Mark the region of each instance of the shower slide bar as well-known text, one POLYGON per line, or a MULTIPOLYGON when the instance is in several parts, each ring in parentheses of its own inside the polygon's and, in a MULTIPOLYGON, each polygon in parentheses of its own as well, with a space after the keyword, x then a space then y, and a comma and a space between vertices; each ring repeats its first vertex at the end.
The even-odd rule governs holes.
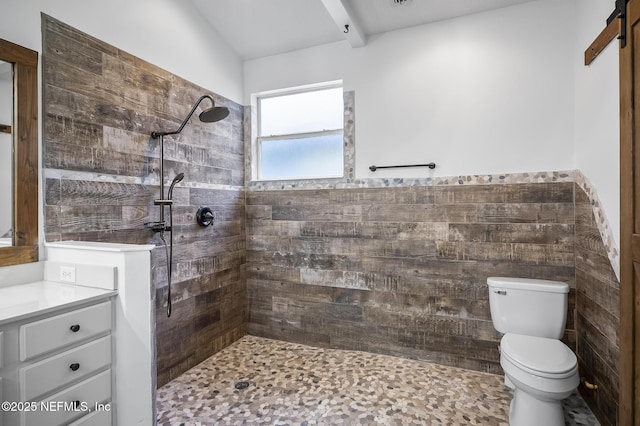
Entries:
POLYGON ((419 167, 429 167, 430 169, 434 169, 437 165, 433 162, 429 162, 431 163, 423 164, 404 165, 384 166, 377 166, 373 165, 369 167, 370 171, 374 172, 378 169, 394 168, 398 168, 419 167))

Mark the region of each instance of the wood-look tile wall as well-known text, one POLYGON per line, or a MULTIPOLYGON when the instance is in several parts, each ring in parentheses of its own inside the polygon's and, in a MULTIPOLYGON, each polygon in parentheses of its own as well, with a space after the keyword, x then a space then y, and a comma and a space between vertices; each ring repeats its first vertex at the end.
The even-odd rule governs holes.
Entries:
POLYGON ((619 282, 612 268, 596 224, 589 197, 576 185, 576 236, 575 253, 576 257, 577 319, 576 323, 577 339, 577 353, 581 375, 591 382, 598 385, 598 391, 591 391, 581 387, 580 392, 604 426, 617 425, 619 372, 619 282))
MULTIPOLYGON (((243 107, 236 104, 49 17, 43 16, 43 89, 45 224, 46 240, 85 240, 127 243, 154 243, 159 247, 152 251, 152 273, 156 296, 158 385, 165 383, 246 333, 246 304, 243 151, 243 107), (217 103, 228 107, 232 114, 222 122, 202 125, 195 116, 179 136, 165 138, 165 174, 169 180, 181 171, 185 173, 184 181, 174 190, 174 248, 173 315, 166 319, 166 268, 165 251, 158 236, 144 227, 144 223, 159 220, 159 209, 152 201, 159 196, 159 142, 150 138, 151 131, 176 129, 197 99, 204 93, 212 94, 217 103), (201 205, 211 206, 215 215, 214 225, 205 229, 195 223, 195 213, 201 205)), ((201 107, 210 107, 206 100, 201 107)))
POLYGON ((500 372, 498 346, 499 336, 491 323, 486 282, 488 276, 520 276, 567 281, 571 287, 569 313, 565 341, 575 348, 574 211, 574 183, 513 184, 488 185, 318 190, 290 190, 247 193, 247 281, 249 301, 249 334, 328 347, 362 350, 432 361, 444 364, 492 372, 500 372))

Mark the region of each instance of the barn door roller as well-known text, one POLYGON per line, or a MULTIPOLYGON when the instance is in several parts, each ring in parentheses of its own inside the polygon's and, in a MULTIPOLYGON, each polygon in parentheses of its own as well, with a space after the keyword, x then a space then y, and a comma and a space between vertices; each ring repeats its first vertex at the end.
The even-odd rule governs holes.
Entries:
POLYGON ((626 10, 627 4, 629 0, 615 0, 615 9, 607 19, 607 26, 615 19, 620 19, 620 23, 619 34, 617 38, 620 40, 620 47, 623 48, 626 46, 626 10))

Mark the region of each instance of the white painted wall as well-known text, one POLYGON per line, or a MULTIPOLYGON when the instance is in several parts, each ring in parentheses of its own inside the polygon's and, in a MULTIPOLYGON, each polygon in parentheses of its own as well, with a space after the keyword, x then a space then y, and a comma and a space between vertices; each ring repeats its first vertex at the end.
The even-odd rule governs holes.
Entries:
POLYGON ((252 93, 343 78, 345 90, 355 90, 356 120, 356 177, 419 177, 574 169, 574 107, 573 62, 575 1, 539 0, 498 10, 410 28, 370 37, 365 47, 353 50, 345 41, 245 62, 244 94, 247 105, 252 93), (439 165, 433 172, 423 169, 403 169, 369 172, 368 165, 401 164, 434 161, 439 165))
POLYGON ((577 33, 575 55, 575 145, 576 165, 596 188, 600 200, 612 229, 618 248, 620 239, 620 206, 619 128, 619 45, 617 40, 610 44, 590 66, 585 67, 583 53, 605 26, 605 20, 613 10, 613 2, 604 2, 600 0, 579 0, 577 4, 577 33))
POLYGON ((242 62, 239 57, 196 10, 188 0, 111 0, 107 1, 85 0, 24 0, 3 2, 0 18, 0 37, 41 52, 41 11, 97 38, 201 86, 237 102, 242 101, 242 62))

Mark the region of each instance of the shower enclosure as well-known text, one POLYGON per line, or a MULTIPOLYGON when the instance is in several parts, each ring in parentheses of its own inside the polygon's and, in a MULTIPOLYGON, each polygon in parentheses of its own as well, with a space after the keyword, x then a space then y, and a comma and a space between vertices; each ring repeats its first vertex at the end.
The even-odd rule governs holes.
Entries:
POLYGON ((156 232, 160 232, 160 237, 164 244, 167 261, 167 282, 168 286, 167 297, 167 316, 170 317, 172 308, 171 296, 171 292, 173 249, 173 215, 172 211, 173 199, 172 200, 174 186, 185 178, 184 173, 179 173, 172 179, 166 199, 165 195, 164 172, 164 137, 181 133, 189 120, 200 104, 205 99, 210 99, 212 106, 199 114, 199 119, 205 123, 210 123, 219 121, 225 118, 229 115, 229 110, 225 107, 216 106, 213 98, 209 95, 204 95, 199 98, 190 111, 177 130, 171 131, 155 131, 151 133, 151 137, 155 139, 159 139, 160 145, 160 168, 159 172, 160 180, 160 198, 154 200, 154 204, 160 206, 160 210, 159 221, 146 223, 146 226, 156 232), (165 206, 169 206, 169 225, 165 221, 165 206), (167 244, 165 237, 165 232, 169 232, 169 244, 167 244))

